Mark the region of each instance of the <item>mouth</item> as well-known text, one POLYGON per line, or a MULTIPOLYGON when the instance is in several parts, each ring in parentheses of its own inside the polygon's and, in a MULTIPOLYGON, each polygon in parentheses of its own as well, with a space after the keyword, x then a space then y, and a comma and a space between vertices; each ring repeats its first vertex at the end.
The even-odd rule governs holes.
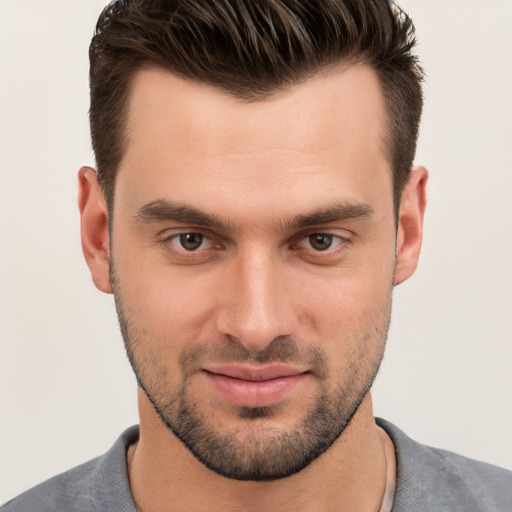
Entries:
POLYGON ((309 377, 309 371, 284 365, 270 365, 261 367, 246 365, 224 365, 222 366, 211 366, 203 369, 204 374, 214 389, 218 393, 234 405, 246 407, 266 407, 278 404, 295 392, 309 377))

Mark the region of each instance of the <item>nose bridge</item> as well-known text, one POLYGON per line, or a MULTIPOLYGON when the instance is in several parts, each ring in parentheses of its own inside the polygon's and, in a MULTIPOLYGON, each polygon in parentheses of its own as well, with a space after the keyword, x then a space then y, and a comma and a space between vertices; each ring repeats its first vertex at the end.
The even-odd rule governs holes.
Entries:
POLYGON ((259 250, 252 250, 239 255, 231 268, 232 273, 229 278, 229 284, 222 309, 218 314, 219 323, 218 328, 223 334, 230 335, 236 338, 247 348, 251 350, 261 350, 278 336, 292 335, 296 322, 296 317, 282 270, 280 271, 281 263, 278 258, 269 251, 259 250))

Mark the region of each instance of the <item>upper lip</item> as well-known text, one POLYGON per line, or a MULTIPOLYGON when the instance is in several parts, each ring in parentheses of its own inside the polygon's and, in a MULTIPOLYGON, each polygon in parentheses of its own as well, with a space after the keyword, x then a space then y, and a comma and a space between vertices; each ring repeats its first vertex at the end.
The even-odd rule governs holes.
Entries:
POLYGON ((278 365, 257 366, 251 365, 238 365, 228 364, 226 365, 211 365, 204 368, 205 371, 215 374, 248 381, 259 382, 279 378, 288 377, 305 373, 306 371, 298 368, 280 364, 278 365))

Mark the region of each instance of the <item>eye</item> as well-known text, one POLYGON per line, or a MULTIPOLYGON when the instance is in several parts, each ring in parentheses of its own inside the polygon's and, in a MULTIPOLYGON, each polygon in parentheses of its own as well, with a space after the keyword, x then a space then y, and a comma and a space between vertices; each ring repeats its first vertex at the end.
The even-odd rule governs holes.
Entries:
POLYGON ((339 237, 330 234, 320 233, 315 233, 308 236, 307 239, 309 243, 310 247, 311 247, 317 251, 325 251, 329 249, 339 241, 339 237))
POLYGON ((303 238, 299 243, 299 247, 308 249, 312 249, 317 252, 324 252, 326 251, 340 249, 344 244, 347 240, 341 236, 330 233, 311 233, 303 238))
POLYGON ((352 243, 351 239, 352 235, 348 231, 346 236, 344 235, 345 231, 343 231, 343 235, 330 232, 314 232, 304 233, 298 236, 292 244, 290 248, 299 256, 306 261, 309 261, 316 264, 338 263, 352 243))
POLYGON ((164 253, 171 262, 182 265, 195 265, 209 262, 215 260, 227 249, 221 238, 213 234, 194 231, 179 231, 176 229, 174 233, 167 231, 161 234, 162 238, 158 242, 160 246, 164 249, 164 253))
POLYGON ((204 246, 211 242, 206 236, 200 233, 194 233, 183 233, 175 235, 171 237, 171 241, 174 245, 178 245, 180 249, 191 252, 196 251, 199 249, 205 249, 204 246))

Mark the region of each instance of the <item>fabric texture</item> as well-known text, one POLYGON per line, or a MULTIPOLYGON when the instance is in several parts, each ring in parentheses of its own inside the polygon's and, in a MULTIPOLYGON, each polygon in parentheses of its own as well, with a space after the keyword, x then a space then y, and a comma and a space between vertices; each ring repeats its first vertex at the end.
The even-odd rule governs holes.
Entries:
MULTIPOLYGON (((492 465, 472 460, 451 452, 422 445, 409 438, 399 429, 387 421, 376 419, 377 423, 388 433, 394 443, 397 459, 397 484, 392 512, 512 512, 512 472, 492 465)), ((125 431, 106 454, 55 477, 29 490, 0 508, 0 512, 136 512, 129 485, 126 467, 126 453, 128 446, 138 440, 139 428, 135 426, 125 431)))

